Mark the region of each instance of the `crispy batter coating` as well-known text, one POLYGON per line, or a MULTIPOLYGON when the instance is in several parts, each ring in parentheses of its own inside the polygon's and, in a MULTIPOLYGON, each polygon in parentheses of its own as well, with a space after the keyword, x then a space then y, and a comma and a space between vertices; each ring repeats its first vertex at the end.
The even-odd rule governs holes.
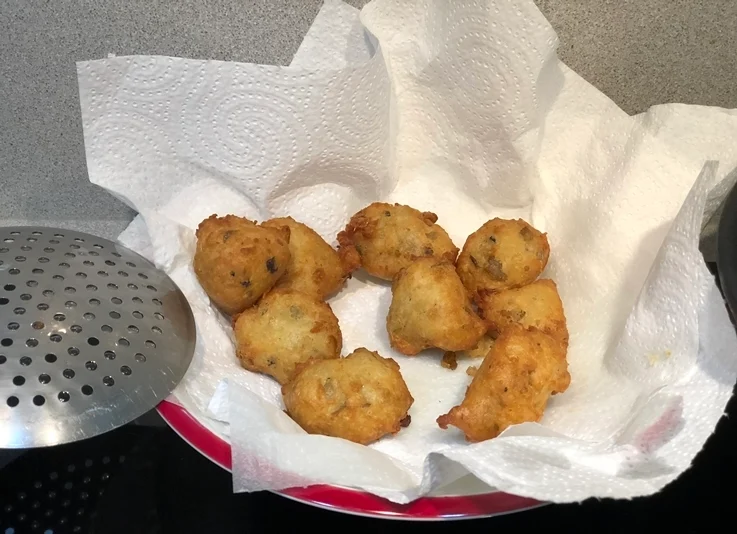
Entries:
POLYGON ((477 297, 476 303, 491 335, 496 336, 511 324, 519 324, 525 327, 533 326, 554 338, 567 347, 569 337, 563 305, 555 283, 548 279, 541 279, 519 288, 505 290, 498 292, 481 292, 477 297))
POLYGON ((338 234, 339 252, 347 264, 360 265, 370 274, 383 279, 390 280, 403 268, 408 267, 415 259, 423 257, 437 257, 454 263, 459 252, 446 231, 437 224, 437 215, 430 212, 421 212, 409 206, 376 202, 366 207, 353 216, 344 230, 338 234))
POLYGON ((489 353, 496 339, 487 333, 480 340, 475 347, 469 350, 453 352, 445 352, 441 361, 441 366, 448 368, 452 370, 456 369, 458 359, 471 358, 484 358, 489 353))
POLYGON ((457 369, 457 353, 452 351, 446 351, 443 355, 441 361, 441 366, 448 369, 453 370, 457 369))
POLYGON ((342 438, 361 444, 369 444, 388 434, 394 434, 410 424, 408 412, 414 401, 403 379, 398 365, 393 359, 381 357, 378 353, 359 347, 347 357, 334 360, 316 360, 301 366, 293 380, 281 387, 287 413, 307 432, 342 438))
POLYGON ((343 286, 353 267, 344 265, 338 253, 316 232, 308 226, 289 217, 283 217, 266 220, 261 226, 272 228, 289 227, 290 231, 289 249, 291 254, 291 259, 286 269, 286 273, 276 284, 276 288, 285 288, 298 290, 324 299, 337 291, 343 286))
POLYGON ((534 328, 528 329, 513 323, 503 331, 475 374, 461 404, 452 408, 449 413, 438 417, 437 424, 445 430, 449 424, 463 430, 468 442, 479 442, 496 437, 509 426, 526 422, 535 422, 541 419, 550 395, 565 391, 570 382, 565 349, 553 338, 534 328))
POLYGON ((493 291, 522 286, 535 280, 543 271, 548 261, 550 250, 546 235, 540 232, 521 219, 509 220, 495 218, 487 222, 471 235, 467 239, 457 261, 457 271, 464 285, 473 295, 480 290, 489 290, 493 291))
POLYGON ((290 259, 289 245, 290 232, 288 227, 278 228, 266 228, 247 219, 231 215, 220 217, 214 215, 201 222, 196 232, 197 244, 193 262, 194 270, 200 284, 213 302, 224 312, 231 315, 237 314, 254 304, 264 293, 272 288, 283 274, 290 259))
POLYGON ((487 330, 472 308, 470 300, 452 264, 445 259, 429 257, 418 259, 395 277, 392 288, 392 299, 387 319, 387 329, 392 347, 406 355, 415 355, 428 348, 435 347, 448 351, 459 351, 473 349, 487 330))
POLYGON ((297 365, 312 359, 332 359, 339 358, 342 347, 342 337, 337 318, 328 304, 311 295, 288 289, 276 289, 271 291, 261 299, 257 305, 241 313, 235 321, 234 330, 237 345, 236 354, 243 367, 251 371, 259 372, 272 376, 282 385, 291 379, 297 365))
POLYGON ((495 338, 487 333, 480 340, 475 347, 469 350, 458 352, 456 356, 463 358, 484 358, 490 351, 494 343, 495 338))

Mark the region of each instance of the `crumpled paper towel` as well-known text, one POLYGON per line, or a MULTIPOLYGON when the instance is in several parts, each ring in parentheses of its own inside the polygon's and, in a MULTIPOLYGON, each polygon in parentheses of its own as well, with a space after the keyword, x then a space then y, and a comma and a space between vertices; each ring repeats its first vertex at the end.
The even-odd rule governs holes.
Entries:
POLYGON ((659 106, 632 118, 556 58, 556 35, 532 2, 411 0, 374 0, 360 13, 337 1, 328 0, 289 68, 160 57, 124 57, 79 63, 78 74, 89 178, 138 210, 140 215, 119 238, 166 270, 186 294, 197 320, 198 340, 194 363, 173 396, 204 424, 233 443, 234 490, 247 491, 324 483, 360 488, 398 502, 408 502, 469 472, 499 490, 544 500, 571 502, 594 496, 625 498, 654 493, 683 472, 716 426, 737 378, 737 339, 718 291, 697 250, 703 214, 711 214, 734 181, 736 118, 734 111, 681 105, 659 106), (276 382, 238 368, 228 321, 212 307, 193 275, 194 228, 211 213, 234 213, 260 220, 286 213, 309 224, 331 242, 353 212, 379 198, 435 212, 457 245, 489 217, 525 217, 550 236, 552 255, 545 275, 557 281, 569 320, 571 388, 552 399, 542 422, 514 426, 497 439, 470 445, 455 431, 440 431, 434 419, 461 400, 469 380, 462 366, 452 372, 440 366, 437 352, 408 359, 391 351, 383 325, 391 296, 387 284, 358 275, 330 303, 340 321, 346 352, 362 345, 396 359, 415 399, 410 428, 368 447, 304 432, 284 414, 276 382))

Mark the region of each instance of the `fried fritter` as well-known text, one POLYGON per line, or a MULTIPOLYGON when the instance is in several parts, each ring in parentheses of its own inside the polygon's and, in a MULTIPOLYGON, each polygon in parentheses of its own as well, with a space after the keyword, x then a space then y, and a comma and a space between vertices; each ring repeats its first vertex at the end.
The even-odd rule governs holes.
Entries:
POLYGON ((473 296, 480 290, 494 291, 522 286, 535 280, 543 271, 548 261, 550 249, 546 235, 540 232, 521 219, 509 220, 495 218, 487 222, 471 235, 467 239, 457 261, 457 271, 464 285, 473 296))
POLYGON ((519 288, 505 290, 498 292, 481 292, 477 297, 476 302, 479 308, 481 316, 489 329, 491 335, 496 336, 511 324, 519 324, 525 327, 533 326, 556 339, 567 348, 569 336, 563 306, 555 283, 548 279, 541 279, 519 288))
POLYGON ((508 427, 525 422, 538 422, 542 417, 550 395, 566 391, 570 382, 565 350, 557 340, 534 328, 527 329, 517 324, 512 324, 503 331, 475 374, 461 404, 452 408, 449 413, 438 417, 437 424, 445 430, 449 424, 463 430, 468 442, 479 442, 496 437, 508 427))
POLYGON ((231 215, 220 217, 213 215, 200 223, 196 232, 197 244, 193 262, 194 270, 200 284, 213 302, 224 312, 231 315, 237 314, 254 304, 264 293, 272 288, 284 273, 290 258, 289 246, 290 232, 288 227, 278 228, 266 228, 247 219, 231 215))
POLYGON ((381 357, 378 353, 360 347, 344 358, 312 361, 301 366, 292 380, 281 388, 287 413, 308 433, 337 437, 363 444, 369 444, 388 434, 394 434, 410 424, 408 412, 414 401, 400 372, 399 366, 393 359, 381 357))
POLYGON ((251 371, 259 372, 272 376, 281 384, 286 383, 292 376, 297 365, 312 359, 332 359, 339 358, 342 347, 342 337, 337 318, 328 304, 314 296, 288 289, 276 289, 271 291, 261 299, 257 305, 241 313, 235 320, 234 329, 237 347, 236 354, 243 367, 251 371))
POLYGON ((313 295, 321 299, 326 298, 340 289, 349 275, 352 268, 346 268, 338 253, 316 232, 308 226, 289 217, 271 219, 262 223, 262 226, 272 228, 289 227, 290 231, 289 249, 291 254, 291 260, 287 266, 285 275, 277 282, 276 287, 293 289, 313 295))
POLYGON ((437 215, 430 212, 421 212, 409 206, 376 202, 366 207, 353 216, 344 230, 338 234, 339 253, 348 265, 361 265, 369 274, 390 281, 403 268, 408 267, 415 259, 423 257, 433 257, 455 262, 458 251, 446 231, 437 224, 437 215))
POLYGON ((418 259, 396 276, 392 288, 392 299, 387 319, 387 329, 392 347, 406 355, 415 355, 425 349, 435 347, 448 351, 459 351, 473 349, 487 330, 472 308, 470 300, 452 264, 445 259, 429 257, 418 259))

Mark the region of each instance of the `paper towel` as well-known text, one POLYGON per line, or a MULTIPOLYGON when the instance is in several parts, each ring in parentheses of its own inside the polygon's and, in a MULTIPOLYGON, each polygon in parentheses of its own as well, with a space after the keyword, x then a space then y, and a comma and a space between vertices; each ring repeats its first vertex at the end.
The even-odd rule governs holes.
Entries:
POLYGON ((664 105, 632 118, 555 58, 556 35, 532 2, 373 1, 360 13, 336 1, 327 2, 289 68, 156 57, 126 57, 79 63, 78 76, 90 180, 122 198, 141 213, 120 240, 156 261, 180 285, 193 308, 198 328, 197 356, 175 397, 204 424, 233 442, 234 489, 244 491, 326 483, 357 487, 401 503, 409 501, 467 472, 504 491, 560 503, 605 496, 625 498, 656 492, 686 469, 721 416, 737 376, 736 340, 720 295, 697 250, 701 218, 734 181, 725 175, 737 162, 732 146, 737 120, 731 110, 664 105), (388 284, 358 275, 330 303, 340 321, 346 352, 363 345, 396 359, 415 399, 410 427, 367 448, 335 438, 307 435, 283 413, 278 387, 271 379, 241 370, 235 360, 230 329, 196 282, 191 265, 195 226, 210 213, 235 213, 258 219, 287 214, 307 222, 331 242, 354 210, 376 199, 407 203, 436 213, 458 246, 487 218, 521 216, 548 233, 553 253, 546 274, 557 281, 569 320, 571 388, 552 399, 542 423, 515 426, 496 439, 469 446, 456 431, 440 431, 434 419, 460 401, 468 381, 462 364, 455 372, 440 367, 438 353, 408 359, 390 350, 383 325, 390 298, 388 284))

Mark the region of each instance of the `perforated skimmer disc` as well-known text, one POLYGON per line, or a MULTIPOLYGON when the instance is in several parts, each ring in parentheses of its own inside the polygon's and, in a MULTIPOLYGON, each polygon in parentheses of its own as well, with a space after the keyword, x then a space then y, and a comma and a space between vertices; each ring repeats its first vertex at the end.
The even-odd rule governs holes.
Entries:
POLYGON ((0 448, 28 448, 54 445, 92 437, 129 422, 151 409, 168 396, 183 377, 192 359, 195 342, 195 325, 191 310, 183 294, 168 276, 154 267, 148 260, 118 244, 92 235, 67 230, 39 227, 0 227, 0 448))

